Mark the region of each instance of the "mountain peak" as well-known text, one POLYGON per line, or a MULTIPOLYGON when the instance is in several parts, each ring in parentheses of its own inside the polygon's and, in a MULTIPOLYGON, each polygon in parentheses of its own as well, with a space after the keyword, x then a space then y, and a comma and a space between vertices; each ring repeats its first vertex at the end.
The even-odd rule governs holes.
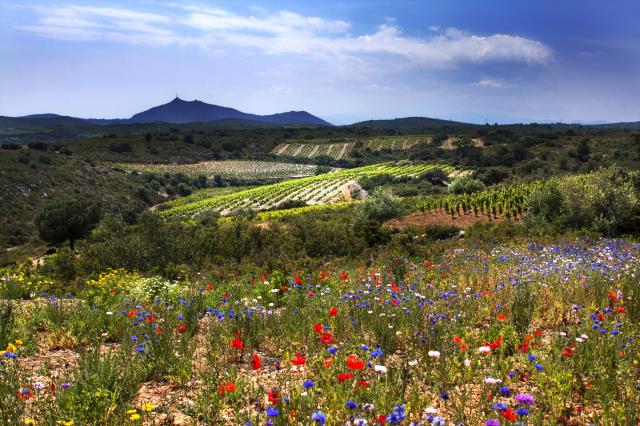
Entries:
POLYGON ((269 115, 258 115, 245 113, 235 109, 206 103, 199 100, 187 101, 182 99, 176 94, 175 98, 168 103, 157 106, 132 116, 129 121, 133 123, 143 123, 162 122, 173 123, 204 122, 228 119, 238 119, 263 122, 282 125, 311 125, 330 126, 331 124, 305 111, 292 111, 269 115))

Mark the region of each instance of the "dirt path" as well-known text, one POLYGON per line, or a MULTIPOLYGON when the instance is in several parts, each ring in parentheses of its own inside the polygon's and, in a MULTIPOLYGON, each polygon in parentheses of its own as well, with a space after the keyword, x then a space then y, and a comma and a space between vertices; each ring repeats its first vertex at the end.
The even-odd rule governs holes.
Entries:
MULTIPOLYGON (((494 218, 480 213, 476 216, 472 213, 460 216, 457 215, 452 218, 452 216, 442 211, 432 212, 416 212, 400 218, 385 222, 384 226, 393 229, 405 229, 409 227, 415 227, 439 225, 442 226, 456 226, 465 230, 477 222, 502 222, 508 220, 503 217, 494 218)), ((517 222, 521 219, 510 219, 517 222)))

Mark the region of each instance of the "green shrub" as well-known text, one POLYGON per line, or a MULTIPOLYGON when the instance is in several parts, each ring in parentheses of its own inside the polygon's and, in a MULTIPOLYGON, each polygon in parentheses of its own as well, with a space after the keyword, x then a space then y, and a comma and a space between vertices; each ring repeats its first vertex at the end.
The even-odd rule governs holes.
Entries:
POLYGON ((555 231, 564 231, 570 229, 582 229, 605 235, 617 235, 636 232, 640 230, 638 218, 640 214, 640 192, 637 184, 638 172, 631 173, 614 165, 589 174, 553 179, 540 188, 533 191, 528 200, 528 214, 525 220, 527 225, 538 232, 555 231))
POLYGON ((485 186, 483 182, 468 176, 462 176, 454 179, 449 187, 449 192, 453 194, 469 194, 483 190, 485 186))

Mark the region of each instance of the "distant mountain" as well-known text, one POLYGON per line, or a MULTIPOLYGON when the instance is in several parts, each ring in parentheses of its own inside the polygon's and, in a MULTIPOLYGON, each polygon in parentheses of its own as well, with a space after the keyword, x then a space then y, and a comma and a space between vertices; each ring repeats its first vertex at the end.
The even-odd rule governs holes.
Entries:
POLYGON ((331 126, 331 124, 305 111, 292 111, 268 115, 260 115, 245 113, 235 109, 206 103, 198 100, 186 101, 177 97, 170 102, 136 114, 128 119, 84 119, 53 114, 37 114, 19 117, 6 117, 0 116, 0 128, 14 128, 60 126, 112 125, 158 123, 171 123, 180 124, 198 122, 213 122, 231 120, 237 123, 242 121, 275 125, 331 126))
POLYGON ((235 109, 206 103, 198 100, 186 101, 177 97, 170 102, 150 109, 134 115, 128 121, 132 123, 145 123, 162 122, 173 123, 206 122, 227 119, 238 119, 285 125, 311 125, 330 126, 331 124, 304 111, 293 111, 270 115, 258 115, 245 113, 235 109))

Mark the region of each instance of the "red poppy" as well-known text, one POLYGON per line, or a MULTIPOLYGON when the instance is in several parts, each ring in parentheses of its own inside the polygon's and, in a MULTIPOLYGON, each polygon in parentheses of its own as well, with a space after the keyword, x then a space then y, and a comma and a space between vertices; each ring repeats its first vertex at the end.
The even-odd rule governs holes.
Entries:
POLYGON ((145 318, 145 322, 149 323, 153 323, 157 318, 155 315, 151 314, 151 315, 145 318))
POLYGON ((357 355, 353 354, 352 354, 346 357, 347 364, 347 367, 352 370, 359 370, 363 369, 365 365, 364 361, 360 360, 357 355))
POLYGON ((596 315, 597 319, 601 321, 604 319, 604 314, 602 312, 598 312, 596 315))
POLYGON ((507 410, 501 412, 500 415, 501 417, 505 418, 509 421, 515 421, 519 418, 518 417, 514 410, 510 408, 505 409, 507 410))
POLYGON ((253 354, 251 364, 253 370, 255 370, 260 369, 262 365, 261 360, 261 359, 257 354, 253 354))
POLYGON ((328 315, 333 317, 337 316, 338 311, 336 307, 332 307, 327 313, 328 315))
POLYGON ((326 332, 322 334, 321 339, 321 343, 326 344, 332 343, 334 341, 334 337, 329 333, 326 333, 326 332))
POLYGON ((538 331, 534 331, 534 333, 537 337, 538 336, 542 335, 542 331, 536 330, 538 331))
POLYGON ((333 358, 326 358, 323 364, 324 367, 327 368, 333 365, 333 358))
POLYGON ((328 276, 329 275, 328 272, 323 271, 321 272, 320 273, 320 278, 322 279, 326 279, 328 276))
POLYGON ((136 315, 137 311, 136 309, 131 309, 127 315, 127 317, 131 319, 132 318, 136 315))
POLYGON ((430 264, 429 260, 424 260, 423 263, 424 266, 426 266, 430 264))
POLYGON ((211 290, 213 289, 213 285, 212 283, 208 283, 206 286, 206 289, 210 291, 211 290))
POLYGON ((389 285, 389 287, 394 291, 392 292, 399 293, 400 290, 399 289, 396 285, 395 283, 391 282, 389 285))
POLYGON ((379 424, 383 425, 386 424, 386 417, 383 415, 379 415, 377 420, 379 424))
POLYGON ((176 326, 176 330, 180 333, 183 333, 187 331, 187 326, 184 324, 180 324, 176 326))
POLYGON ((616 301, 618 300, 618 296, 617 295, 614 291, 610 291, 609 293, 609 297, 613 300, 616 301))
POLYGON ((115 289, 112 289, 111 292, 111 294, 115 295, 119 294, 119 290, 115 289))
POLYGON ((317 335, 318 334, 322 333, 323 328, 321 324, 317 323, 319 324, 314 324, 313 327, 317 335))
POLYGON ((342 373, 338 375, 338 379, 341 383, 347 380, 353 379, 353 374, 349 373, 342 373))
POLYGON ((369 384, 366 380, 359 380, 358 383, 358 387, 361 388, 366 388, 370 385, 369 384))
POLYGON ((529 343, 526 341, 522 343, 517 345, 516 347, 516 351, 524 353, 526 353, 528 350, 529 343))
POLYGON ((343 271, 341 273, 341 277, 343 281, 347 281, 349 278, 347 273, 343 271))
POLYGON ((508 317, 504 314, 500 314, 497 316, 497 320, 499 321, 503 321, 508 317))
POLYGON ((619 307, 618 309, 617 307, 615 311, 618 313, 622 313, 625 314, 626 312, 625 308, 623 307, 619 307))
POLYGON ((156 333, 158 334, 162 334, 164 330, 162 327, 157 327, 156 329, 156 333))
POLYGON ((267 393, 268 401, 275 405, 276 404, 278 403, 279 399, 279 393, 277 389, 273 389, 267 393))
POLYGON ((501 347, 502 340, 502 336, 500 336, 496 339, 495 339, 491 342, 483 341, 483 344, 486 346, 490 347, 492 350, 501 347))
POLYGON ((295 283, 298 284, 302 284, 303 281, 301 277, 297 276, 295 279, 295 283))
POLYGON ((230 346, 233 348, 239 349, 241 350, 244 348, 243 343, 241 340, 237 339, 233 339, 230 346))
POLYGON ((222 394, 225 392, 235 392, 236 388, 235 389, 235 384, 230 381, 227 381, 225 385, 219 385, 218 387, 218 391, 221 395, 222 394))
POLYGON ((303 365, 306 363, 306 359, 300 353, 296 353, 294 359, 290 360, 293 365, 303 365))
POLYGON ((576 350, 575 346, 573 345, 569 345, 563 349, 561 353, 561 356, 566 357, 572 357, 574 354, 576 350))
POLYGON ((468 349, 468 345, 464 342, 464 340, 456 336, 454 336, 453 341, 454 343, 459 345, 459 349, 462 351, 466 351, 468 349))

